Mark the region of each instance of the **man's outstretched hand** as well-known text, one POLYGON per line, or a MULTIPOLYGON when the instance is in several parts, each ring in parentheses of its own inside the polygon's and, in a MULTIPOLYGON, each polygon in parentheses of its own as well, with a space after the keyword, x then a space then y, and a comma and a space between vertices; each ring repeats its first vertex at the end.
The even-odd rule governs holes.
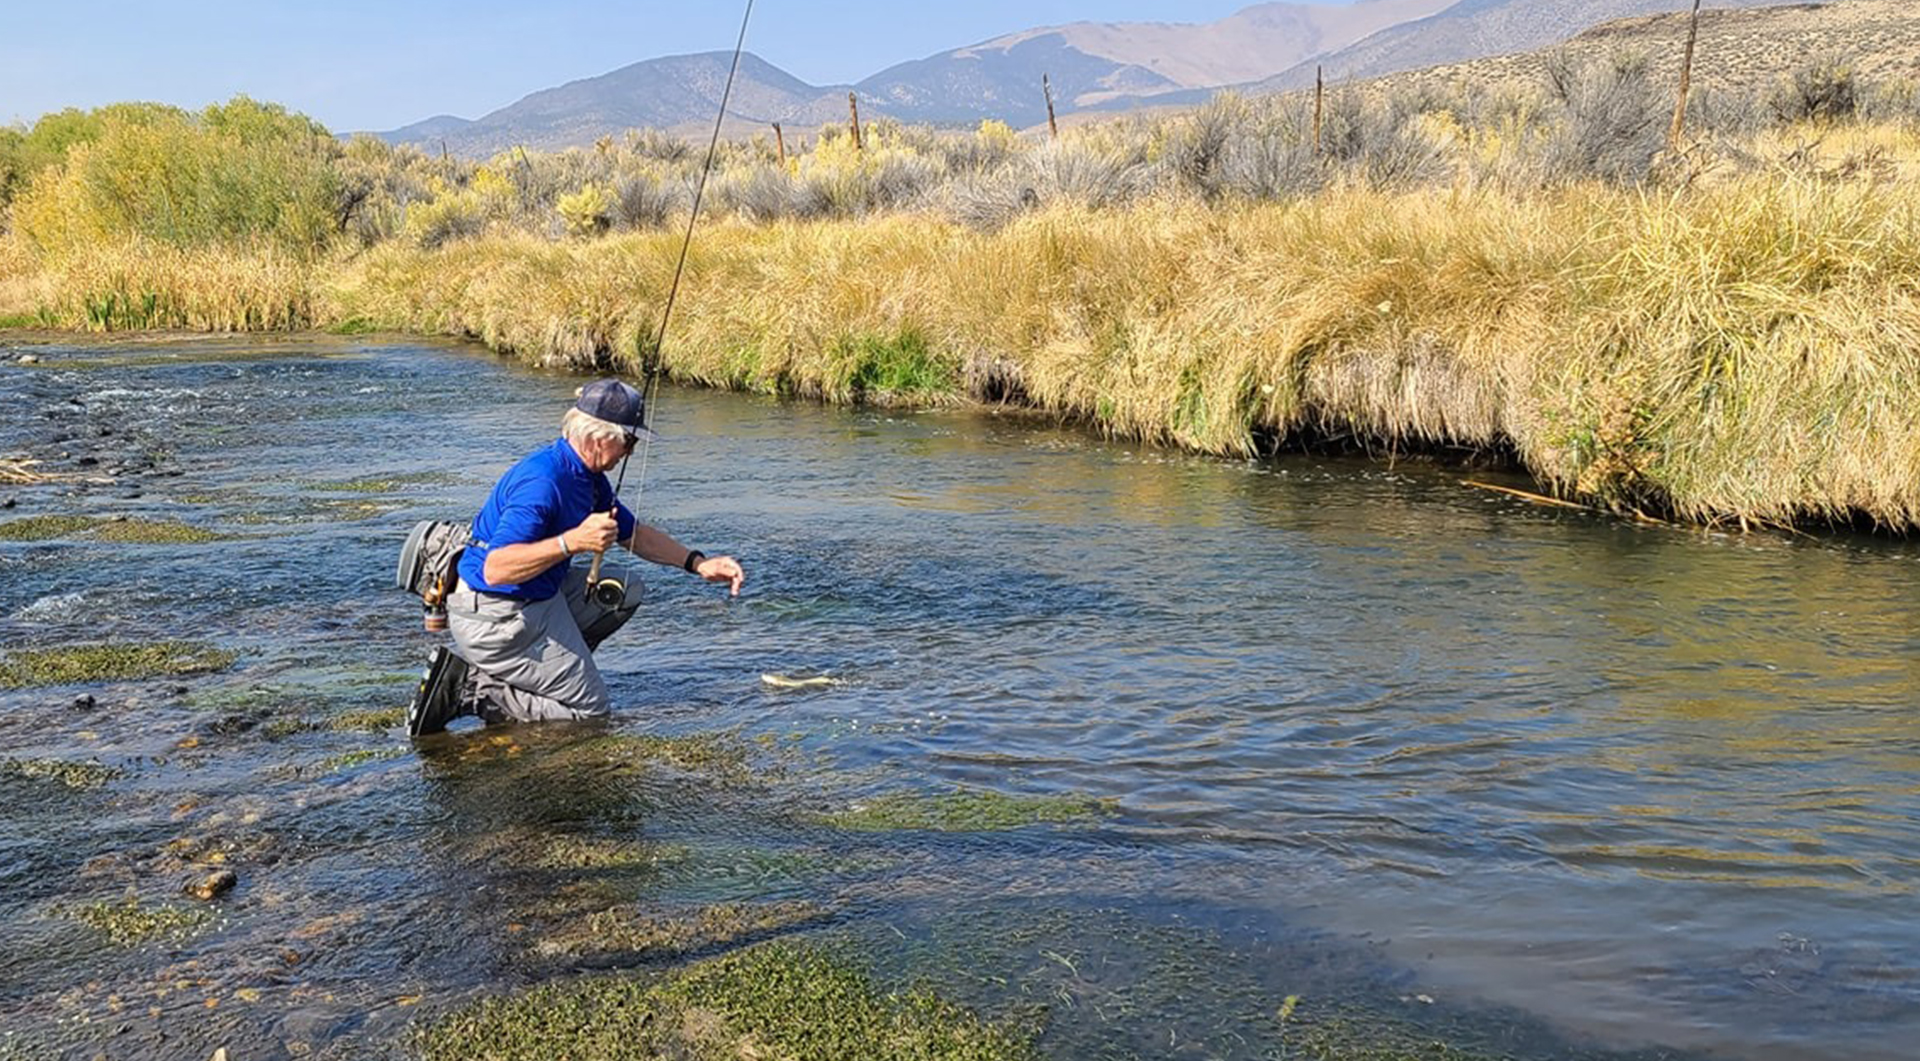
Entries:
POLYGON ((745 577, 742 567, 735 559, 729 556, 705 558, 696 566, 695 573, 710 583, 729 583, 731 595, 738 596, 745 577))

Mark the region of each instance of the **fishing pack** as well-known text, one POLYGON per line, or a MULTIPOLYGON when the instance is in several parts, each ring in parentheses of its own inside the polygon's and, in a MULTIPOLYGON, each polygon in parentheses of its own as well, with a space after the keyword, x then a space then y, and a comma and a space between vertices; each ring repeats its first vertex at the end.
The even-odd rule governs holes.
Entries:
POLYGON ((471 542, 471 524, 431 520, 418 522, 411 530, 401 548, 395 576, 395 587, 420 597, 423 603, 425 629, 431 632, 445 631, 447 627, 445 599, 458 582, 458 566, 465 549, 471 542))

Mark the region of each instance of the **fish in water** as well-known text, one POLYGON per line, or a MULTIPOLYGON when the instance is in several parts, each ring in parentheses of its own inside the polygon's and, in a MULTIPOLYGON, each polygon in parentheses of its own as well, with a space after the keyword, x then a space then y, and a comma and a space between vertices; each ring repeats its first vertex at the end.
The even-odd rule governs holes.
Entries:
POLYGON ((843 683, 838 679, 826 676, 796 677, 770 673, 761 674, 761 682, 770 688, 788 690, 829 688, 843 683))

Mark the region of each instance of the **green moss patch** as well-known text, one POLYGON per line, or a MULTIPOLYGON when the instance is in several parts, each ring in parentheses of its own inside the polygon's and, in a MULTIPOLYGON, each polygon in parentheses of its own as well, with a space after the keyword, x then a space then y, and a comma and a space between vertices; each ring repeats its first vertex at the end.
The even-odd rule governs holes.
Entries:
POLYGON ((829 911, 810 901, 766 903, 722 903, 685 910, 664 910, 625 906, 598 911, 545 936, 535 949, 544 957, 574 960, 617 955, 625 959, 660 959, 681 956, 732 943, 759 938, 827 919, 829 911))
POLYGON ((342 336, 359 336, 372 334, 380 330, 377 322, 369 318, 361 317, 354 317, 334 323, 324 329, 328 334, 342 336))
POLYGON ((54 759, 0 759, 0 776, 12 776, 24 778, 56 781, 71 789, 80 790, 99 789, 125 773, 120 768, 107 766, 96 761, 77 762, 54 759))
POLYGON ((547 842, 531 847, 520 847, 523 854, 515 863, 525 868, 559 871, 608 870, 650 870, 683 862, 688 857, 685 846, 597 838, 566 834, 549 835, 547 842))
POLYGON ((197 544, 221 540, 227 536, 206 529, 174 521, 129 520, 104 521, 94 528, 91 537, 103 541, 132 544, 197 544))
POLYGON ((484 1001, 422 1032, 419 1045, 428 1061, 484 1057, 497 1061, 587 1056, 608 1061, 662 1057, 693 1061, 738 1061, 745 1058, 780 1058, 784 1061, 843 1061, 850 1058, 884 1058, 902 1061, 1021 1061, 1037 1057, 1028 1031, 986 1021, 958 1006, 924 992, 887 993, 864 974, 812 947, 776 941, 700 963, 665 979, 617 978, 545 987, 514 997, 484 1001))
POLYGON ((178 522, 131 519, 113 520, 71 515, 42 515, 0 523, 0 540, 17 541, 41 541, 82 536, 96 540, 127 544, 196 544, 219 540, 225 536, 209 530, 178 522))
POLYGON ((1014 796, 988 790, 958 789, 943 794, 891 793, 864 800, 843 811, 822 816, 824 823, 837 828, 856 831, 922 830, 950 832, 980 832, 1008 830, 1041 823, 1088 822, 1113 815, 1117 802, 1076 795, 1048 796, 1014 796))
POLYGON ((379 477, 371 477, 347 480, 330 480, 309 482, 305 484, 309 489, 330 492, 357 493, 390 493, 412 485, 445 484, 459 481, 456 475, 444 472, 421 472, 379 477))
POLYGON ((349 711, 326 719, 322 724, 327 729, 338 731, 380 732, 398 727, 405 722, 406 707, 349 711))
POLYGON ((354 750, 330 756, 320 762, 317 768, 318 772, 331 772, 342 771, 370 763, 395 759, 408 753, 407 747, 389 747, 354 750))
POLYGON ((652 871, 684 863, 690 855, 684 845, 636 839, 627 839, 558 831, 550 826, 532 827, 517 824, 473 837, 463 854, 477 865, 544 872, 578 873, 585 871, 652 871))
POLYGON ((0 689, 118 680, 131 680, 214 671, 231 666, 238 654, 195 642, 169 641, 152 643, 114 643, 10 652, 0 663, 0 689))
POLYGON ((0 541, 42 541, 71 536, 93 526, 97 521, 89 517, 66 515, 44 515, 11 520, 0 524, 0 541))
POLYGON ((167 904, 149 906, 141 904, 138 899, 129 898, 119 903, 97 902, 72 910, 70 916, 101 933, 111 943, 118 946, 130 946, 149 940, 161 938, 183 938, 210 919, 212 913, 208 909, 167 904))
POLYGON ((557 753, 555 757, 584 768, 603 767, 640 772, 664 767, 734 782, 744 781, 752 776, 750 745, 732 731, 671 736, 657 735, 608 734, 582 741, 557 753))

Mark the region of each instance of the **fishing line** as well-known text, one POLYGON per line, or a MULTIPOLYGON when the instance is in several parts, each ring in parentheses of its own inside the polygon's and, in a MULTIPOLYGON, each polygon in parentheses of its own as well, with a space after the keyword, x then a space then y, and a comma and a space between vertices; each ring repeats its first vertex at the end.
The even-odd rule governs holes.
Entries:
MULTIPOLYGON (((697 180, 687 226, 659 326, 648 358, 649 363, 642 389, 643 427, 647 432, 642 439, 642 459, 633 508, 637 516, 648 469, 664 341, 685 267, 706 184, 717 154, 717 147, 732 89, 739 67, 755 0, 747 0, 707 153, 697 180)), ((626 577, 630 571, 633 555, 630 551, 622 561, 621 580, 608 580, 616 585, 603 594, 599 571, 604 553, 597 554, 589 574, 589 592, 604 605, 603 596, 611 596, 617 591, 619 601, 624 602, 626 577)), ((622 460, 613 493, 613 503, 617 511, 619 494, 631 456, 631 451, 622 460)))

